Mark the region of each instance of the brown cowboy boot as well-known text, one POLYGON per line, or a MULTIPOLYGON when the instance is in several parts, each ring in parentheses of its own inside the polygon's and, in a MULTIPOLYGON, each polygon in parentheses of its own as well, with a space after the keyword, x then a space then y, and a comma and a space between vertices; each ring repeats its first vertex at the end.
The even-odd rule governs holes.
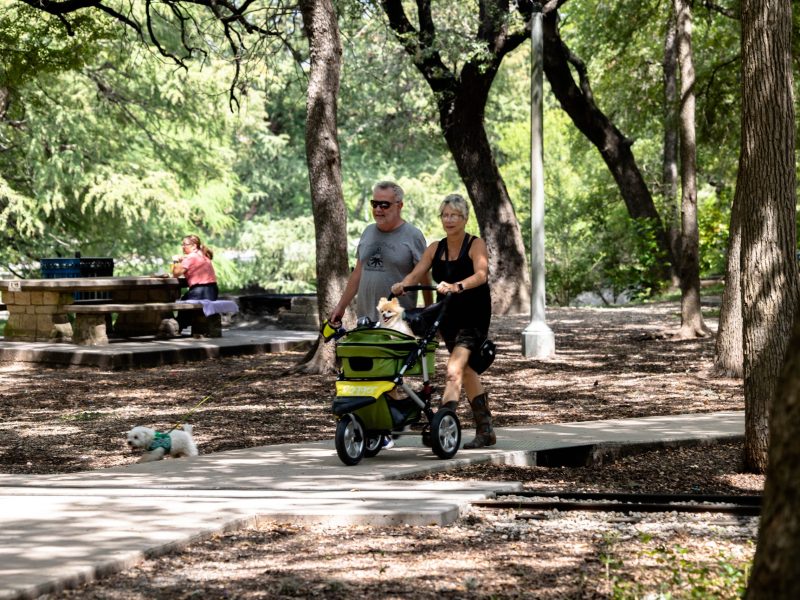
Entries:
POLYGON ((492 420, 490 411, 488 407, 488 397, 486 392, 470 400, 470 404, 476 425, 476 436, 471 442, 464 444, 463 449, 475 449, 490 446, 496 444, 496 436, 492 426, 492 420))

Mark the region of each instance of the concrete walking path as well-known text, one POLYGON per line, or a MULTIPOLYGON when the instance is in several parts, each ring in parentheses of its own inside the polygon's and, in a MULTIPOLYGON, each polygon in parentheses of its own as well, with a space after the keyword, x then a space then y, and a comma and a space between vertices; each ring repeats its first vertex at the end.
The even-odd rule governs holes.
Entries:
POLYGON ((483 481, 457 482, 400 481, 398 477, 488 461, 521 465, 560 460, 584 460, 642 445, 675 444, 743 438, 744 412, 712 413, 516 427, 498 429, 498 445, 485 450, 461 451, 450 461, 439 460, 415 435, 398 439, 396 446, 353 467, 345 467, 336 456, 333 441, 267 446, 102 470, 58 475, 0 475, 0 599, 34 597, 133 566, 146 557, 172 550, 214 533, 264 519, 339 524, 449 524, 469 502, 493 496, 496 491, 519 489, 520 483, 483 481))

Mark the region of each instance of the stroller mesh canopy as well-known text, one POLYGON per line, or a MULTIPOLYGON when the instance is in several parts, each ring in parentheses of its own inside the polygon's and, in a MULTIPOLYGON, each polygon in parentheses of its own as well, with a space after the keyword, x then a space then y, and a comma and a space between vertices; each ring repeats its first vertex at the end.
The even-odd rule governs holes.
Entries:
MULTIPOLYGON (((374 378, 395 377, 410 354, 416 353, 419 342, 415 338, 394 330, 385 328, 364 328, 351 331, 338 342, 335 355, 342 360, 342 370, 345 377, 362 378, 374 378)), ((426 344, 423 355, 429 375, 434 372, 434 355, 439 343, 435 341, 431 341, 426 344)), ((422 362, 418 361, 406 371, 406 375, 422 375, 422 362)))

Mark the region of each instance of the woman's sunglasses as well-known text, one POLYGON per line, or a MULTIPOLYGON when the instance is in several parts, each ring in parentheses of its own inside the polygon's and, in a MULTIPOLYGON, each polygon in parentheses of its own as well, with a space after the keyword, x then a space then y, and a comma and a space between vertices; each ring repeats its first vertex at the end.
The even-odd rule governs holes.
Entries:
POLYGON ((378 208, 385 210, 389 209, 392 204, 396 204, 397 202, 382 201, 372 200, 371 205, 373 209, 378 208))

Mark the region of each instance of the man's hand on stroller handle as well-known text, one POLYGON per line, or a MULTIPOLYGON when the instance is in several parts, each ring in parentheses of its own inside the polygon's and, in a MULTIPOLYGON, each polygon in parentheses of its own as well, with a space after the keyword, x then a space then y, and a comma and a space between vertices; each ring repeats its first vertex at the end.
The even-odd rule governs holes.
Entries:
POLYGON ((391 291, 392 295, 397 296, 401 296, 405 294, 405 288, 402 282, 398 282, 391 286, 391 291))
POLYGON ((341 326, 344 311, 335 308, 329 316, 328 320, 331 325, 336 326, 341 326))

